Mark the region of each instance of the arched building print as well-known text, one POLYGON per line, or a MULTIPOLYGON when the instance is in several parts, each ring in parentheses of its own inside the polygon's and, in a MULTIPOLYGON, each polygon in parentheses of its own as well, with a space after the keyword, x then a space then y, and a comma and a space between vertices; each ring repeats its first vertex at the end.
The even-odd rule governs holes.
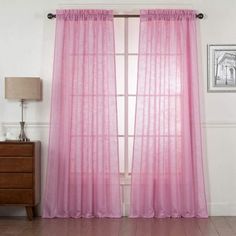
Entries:
POLYGON ((236 84, 236 54, 235 54, 227 52, 223 54, 223 55, 216 59, 216 63, 215 82, 215 86, 235 86, 236 84))

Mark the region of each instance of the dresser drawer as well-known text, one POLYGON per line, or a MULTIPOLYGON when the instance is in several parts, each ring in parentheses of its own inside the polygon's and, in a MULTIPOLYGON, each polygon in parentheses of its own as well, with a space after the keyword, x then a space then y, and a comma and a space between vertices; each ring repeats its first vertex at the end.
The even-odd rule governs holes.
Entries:
POLYGON ((32 144, 12 143, 14 144, 9 143, 3 144, 1 142, 0 147, 0 157, 19 156, 23 157, 26 156, 33 156, 33 146, 32 144))
POLYGON ((33 192, 32 190, 24 189, 23 190, 19 189, 0 189, 0 204, 22 204, 31 205, 34 203, 33 200, 33 192))
POLYGON ((0 157, 0 172, 32 172, 33 170, 33 161, 32 157, 0 157))
POLYGON ((0 205, 6 205, 6 207, 13 205, 17 205, 26 208, 27 215, 29 220, 33 220, 33 208, 39 204, 40 200, 40 161, 40 147, 41 145, 39 141, 31 142, 5 141, 0 143, 0 205))
POLYGON ((24 189, 28 189, 33 187, 33 177, 31 173, 0 173, 0 189, 20 189, 18 188, 24 189))

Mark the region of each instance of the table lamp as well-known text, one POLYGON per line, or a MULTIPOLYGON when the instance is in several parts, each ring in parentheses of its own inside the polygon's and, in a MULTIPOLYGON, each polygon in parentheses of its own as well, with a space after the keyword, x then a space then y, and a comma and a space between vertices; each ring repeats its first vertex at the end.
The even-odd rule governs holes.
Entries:
POLYGON ((20 125, 21 129, 19 137, 20 142, 21 141, 29 141, 29 140, 26 135, 24 129, 25 124, 24 119, 24 113, 23 109, 24 103, 27 100, 41 100, 42 98, 42 90, 41 81, 39 77, 6 77, 5 80, 5 98, 8 99, 16 100, 20 100, 21 104, 21 120, 20 125))

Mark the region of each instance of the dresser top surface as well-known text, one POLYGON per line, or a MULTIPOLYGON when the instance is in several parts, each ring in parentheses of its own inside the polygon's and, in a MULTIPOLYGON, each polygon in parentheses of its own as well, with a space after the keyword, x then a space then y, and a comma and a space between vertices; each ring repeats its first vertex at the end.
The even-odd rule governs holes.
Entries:
POLYGON ((15 140, 13 141, 0 141, 0 144, 29 144, 36 143, 40 143, 40 141, 30 141, 24 142, 15 140))

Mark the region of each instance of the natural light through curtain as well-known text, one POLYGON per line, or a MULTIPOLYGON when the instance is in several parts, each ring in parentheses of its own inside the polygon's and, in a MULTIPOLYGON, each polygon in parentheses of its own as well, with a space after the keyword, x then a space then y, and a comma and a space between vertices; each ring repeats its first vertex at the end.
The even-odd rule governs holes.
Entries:
POLYGON ((44 198, 43 217, 121 217, 121 210, 119 172, 118 147, 117 115, 114 38, 113 17, 112 11, 104 10, 57 10, 56 39, 52 92, 52 97, 47 178, 44 198))
POLYGON ((133 156, 130 217, 207 217, 207 212, 202 161, 202 151, 200 117, 199 102, 197 55, 196 12, 191 10, 141 10, 140 31, 137 99, 133 156))

